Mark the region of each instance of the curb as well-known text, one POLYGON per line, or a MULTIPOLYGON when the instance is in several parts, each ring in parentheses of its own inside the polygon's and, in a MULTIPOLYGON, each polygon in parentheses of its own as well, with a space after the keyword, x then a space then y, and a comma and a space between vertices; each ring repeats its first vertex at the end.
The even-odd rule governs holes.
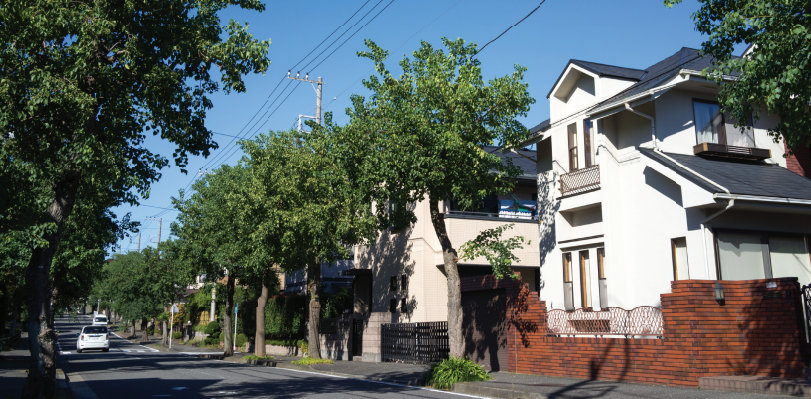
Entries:
POLYGON ((543 394, 520 391, 508 389, 490 387, 478 385, 480 383, 474 382, 470 382, 468 383, 457 383, 453 385, 452 392, 500 398, 509 399, 549 399, 549 397, 543 394))

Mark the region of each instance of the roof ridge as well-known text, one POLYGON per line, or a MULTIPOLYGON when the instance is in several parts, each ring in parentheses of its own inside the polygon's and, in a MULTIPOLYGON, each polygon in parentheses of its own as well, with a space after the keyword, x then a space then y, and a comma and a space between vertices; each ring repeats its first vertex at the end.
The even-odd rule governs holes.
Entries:
POLYGON ((643 69, 626 67, 615 65, 596 62, 583 60, 575 59, 570 59, 570 61, 574 61, 592 64, 617 68, 628 69, 637 71, 646 72, 647 70, 648 69, 643 69))

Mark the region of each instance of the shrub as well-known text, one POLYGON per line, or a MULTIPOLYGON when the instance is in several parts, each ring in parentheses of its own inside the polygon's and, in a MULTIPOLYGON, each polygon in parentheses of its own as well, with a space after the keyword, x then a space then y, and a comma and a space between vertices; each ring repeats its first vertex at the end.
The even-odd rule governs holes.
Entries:
POLYGON ((205 333, 210 335, 221 330, 221 328, 218 322, 216 321, 212 321, 205 326, 204 333, 205 333))
POLYGON ((182 331, 172 332, 172 338, 175 339, 181 339, 183 335, 182 331))
POLYGON ((239 347, 243 346, 248 340, 248 338, 243 334, 241 333, 236 336, 236 346, 239 347))
POLYGON ((306 325, 308 310, 308 303, 309 299, 305 296, 296 295, 294 296, 280 295, 269 300, 265 308, 265 322, 266 334, 272 338, 283 339, 299 339, 304 337, 306 333, 306 325))
POLYGON ((217 340, 214 339, 210 337, 203 339, 203 343, 206 345, 215 345, 215 344, 217 340))
POLYGON ((299 347, 300 342, 301 340, 290 339, 284 340, 270 339, 265 340, 265 345, 271 345, 291 347, 299 347))
POLYGON ((248 355, 250 356, 245 356, 244 359, 249 360, 270 360, 274 359, 273 356, 264 356, 248 355))
POLYGON ((293 364, 307 366, 315 364, 334 364, 334 361, 329 359, 316 359, 308 357, 302 359, 290 362, 293 364))
POLYGON ((204 332, 206 325, 201 324, 197 324, 193 326, 193 330, 199 332, 204 332))
POLYGON ((430 386, 442 389, 450 389, 454 383, 463 382, 485 381, 493 379, 482 366, 465 358, 452 356, 440 362, 432 364, 423 376, 423 385, 430 386))
POLYGON ((214 332, 209 336, 213 339, 217 339, 220 338, 221 333, 219 332, 214 332))
POLYGON ((154 327, 151 326, 147 328, 147 334, 150 335, 154 335, 154 331, 155 331, 154 327))
POLYGON ((308 342, 304 340, 300 340, 298 344, 298 346, 301 352, 308 352, 308 342))

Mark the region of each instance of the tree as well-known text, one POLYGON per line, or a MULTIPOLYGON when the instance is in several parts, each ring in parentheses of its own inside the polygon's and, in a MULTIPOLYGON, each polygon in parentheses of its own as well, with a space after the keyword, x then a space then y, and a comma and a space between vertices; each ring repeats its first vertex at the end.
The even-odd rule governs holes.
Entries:
POLYGON ((321 311, 321 268, 340 259, 346 259, 352 246, 374 240, 377 233, 376 222, 364 192, 365 187, 354 183, 358 180, 349 173, 348 162, 354 162, 355 158, 343 157, 344 152, 336 149, 338 145, 332 139, 329 131, 311 123, 313 131, 305 137, 295 132, 274 132, 260 136, 255 142, 242 142, 247 158, 242 162, 253 171, 254 178, 249 189, 251 206, 243 207, 245 224, 253 220, 252 241, 265 248, 273 262, 289 271, 306 267, 310 300, 309 313, 308 356, 321 358, 318 330, 321 311))
POLYGON ((512 253, 516 249, 522 249, 524 244, 531 245, 531 241, 521 236, 513 237, 506 239, 501 238, 503 232, 514 227, 514 223, 504 225, 482 231, 476 238, 463 244, 460 249, 460 259, 471 261, 478 257, 484 257, 492 267, 494 276, 498 279, 508 276, 514 279, 518 278, 511 268, 511 264, 520 260, 512 253))
POLYGON ((25 398, 53 396, 55 379, 54 331, 48 327, 51 264, 75 202, 89 191, 110 191, 117 203, 137 204, 138 196, 147 197, 150 184, 160 177, 158 171, 169 161, 141 146, 148 131, 176 145, 174 164, 184 169, 189 154, 207 154, 216 146, 204 124, 206 112, 212 105, 207 95, 220 89, 215 76, 219 75, 224 91, 245 91, 242 74, 264 72, 268 66, 267 51, 270 41, 257 41, 235 20, 222 27, 217 13, 233 4, 244 9, 263 11, 265 6, 258 0, 215 0, 200 2, 191 0, 86 2, 62 0, 12 3, 0 8, 0 38, 6 49, 0 55, 0 132, 12 163, 24 163, 34 170, 39 183, 49 192, 49 205, 36 210, 52 228, 42 234, 47 246, 33 248, 26 279, 32 362, 23 392, 25 398))
POLYGON ((372 93, 368 100, 358 94, 352 97, 353 108, 346 110, 351 119, 345 128, 327 125, 333 132, 334 140, 344 144, 335 148, 343 158, 356 160, 352 165, 353 184, 362 188, 367 200, 376 204, 375 211, 381 229, 391 225, 404 226, 417 220, 412 212, 404 204, 427 200, 430 208, 431 222, 441 245, 448 290, 448 329, 451 355, 458 357, 464 356, 462 328, 461 293, 457 252, 447 233, 438 203, 454 199, 466 210, 479 205, 487 194, 505 194, 511 191, 520 170, 508 160, 506 164, 496 155, 484 151, 483 145, 517 146, 529 133, 516 118, 525 115, 534 102, 522 81, 525 68, 516 65, 513 73, 485 83, 481 75, 480 61, 474 58, 477 48, 475 44, 466 45, 462 38, 454 41, 442 38, 448 53, 425 42, 413 54, 413 61, 406 57, 399 63, 403 73, 396 79, 383 64, 389 53, 367 39, 368 51, 358 53, 374 62, 377 73, 363 83, 372 93))
MULTIPOLYGON (((762 106, 769 112, 780 116, 780 123, 769 131, 776 143, 782 138, 789 149, 807 148, 811 143, 811 120, 808 116, 811 102, 811 4, 806 0, 790 0, 775 2, 748 0, 729 1, 713 0, 700 0, 701 8, 692 15, 697 31, 710 36, 702 45, 702 53, 714 57, 713 65, 703 71, 703 75, 721 84, 724 75, 741 74, 735 81, 723 83, 719 92, 718 100, 723 110, 730 113, 734 120, 745 121, 751 116, 758 120, 762 106), (742 57, 736 57, 732 54, 735 44, 746 43, 753 46, 750 53, 742 57)), ((671 7, 682 0, 664 0, 665 5, 671 7)))

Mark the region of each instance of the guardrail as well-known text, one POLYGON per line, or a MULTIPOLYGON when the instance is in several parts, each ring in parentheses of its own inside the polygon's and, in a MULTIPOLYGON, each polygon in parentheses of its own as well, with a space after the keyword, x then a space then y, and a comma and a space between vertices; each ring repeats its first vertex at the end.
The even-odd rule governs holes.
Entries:
POLYGON ((591 167, 575 170, 560 176, 560 191, 563 196, 576 194, 595 189, 600 188, 600 174, 599 165, 595 165, 591 167))
POLYGON ((567 336, 590 335, 597 336, 614 335, 627 337, 642 336, 654 336, 661 338, 664 334, 662 313, 660 308, 647 306, 643 306, 628 310, 616 307, 609 307, 598 311, 588 308, 583 308, 567 311, 560 309, 551 310, 547 314, 547 335, 554 336, 567 336))

